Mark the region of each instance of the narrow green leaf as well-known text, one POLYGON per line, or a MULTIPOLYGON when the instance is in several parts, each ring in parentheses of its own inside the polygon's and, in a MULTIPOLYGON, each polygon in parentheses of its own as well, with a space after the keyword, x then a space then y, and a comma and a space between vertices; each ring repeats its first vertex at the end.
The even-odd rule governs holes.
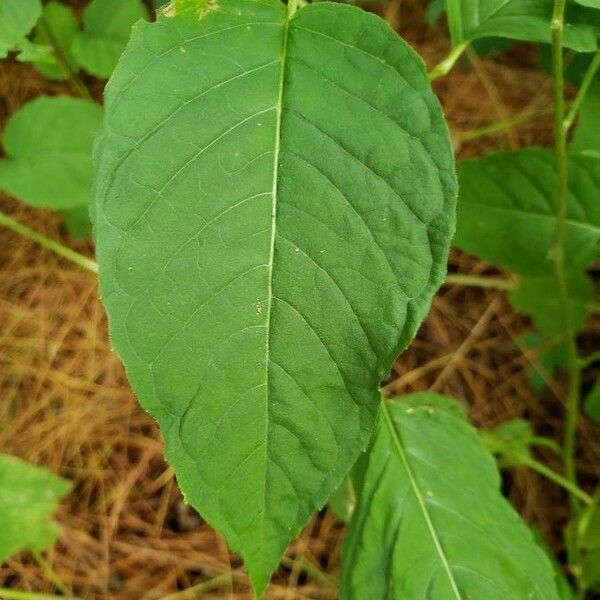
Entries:
POLYGON ((430 598, 437 600, 465 600, 469 599, 502 600, 513 599, 558 600, 552 567, 544 553, 534 542, 531 533, 500 493, 500 479, 493 459, 483 446, 476 431, 463 419, 437 406, 406 406, 401 399, 384 403, 370 451, 364 456, 366 475, 345 539, 340 580, 342 600, 363 599, 376 600, 430 598))
MULTIPOLYGON (((551 42, 550 24, 553 7, 553 0, 447 0, 448 21, 452 39, 454 45, 487 37, 504 37, 517 40, 547 43, 551 42)), ((594 10, 568 1, 564 29, 564 46, 579 52, 594 52, 598 46, 598 35, 600 31, 600 15, 594 10)))
MULTIPOLYGON (((57 61, 53 48, 54 44, 58 47, 63 58, 73 73, 77 72, 79 67, 71 51, 71 46, 78 30, 78 25, 72 8, 53 0, 44 6, 42 17, 44 23, 38 24, 33 42, 47 51, 41 60, 33 60, 35 68, 46 77, 53 80, 62 80, 67 77, 57 61)), ((24 58, 23 53, 19 57, 20 61, 24 58)))
MULTIPOLYGON (((538 331, 547 337, 560 336, 563 332, 561 317, 561 310, 556 291, 556 282, 552 275, 538 277, 534 276, 521 277, 517 287, 509 293, 510 301, 514 308, 531 317, 538 331)), ((572 326, 576 332, 582 329, 585 324, 588 304, 593 300, 594 292, 594 286, 589 276, 583 272, 571 274, 567 279, 567 290, 572 326)))
POLYGON ((454 225, 455 182, 451 147, 439 103, 430 89, 422 60, 379 18, 351 6, 323 3, 306 6, 290 19, 286 7, 275 0, 222 0, 217 10, 139 24, 107 90, 105 131, 98 145, 94 217, 102 295, 109 314, 112 342, 126 364, 130 381, 143 406, 157 418, 166 441, 166 452, 188 501, 243 554, 257 590, 262 592, 286 545, 340 483, 370 438, 379 401, 378 387, 399 351, 409 342, 428 309, 432 294, 444 277, 448 246, 454 225))
POLYGON ((72 483, 55 475, 46 469, 32 465, 11 456, 0 454, 0 562, 3 562, 14 554, 22 550, 41 551, 54 543, 58 534, 58 527, 50 518, 60 499, 70 491, 72 483))
POLYGON ((600 79, 592 83, 585 96, 580 108, 578 118, 578 124, 575 130, 570 147, 571 151, 580 153, 600 159, 600 79))
POLYGON ((600 378, 594 384, 590 391, 586 395, 584 403, 584 409, 586 414, 593 420, 600 423, 600 378))
MULTIPOLYGON (((554 243, 556 174, 553 151, 538 149, 526 149, 520 151, 494 153, 484 157, 460 162, 458 168, 460 189, 457 230, 454 242, 456 246, 493 264, 500 265, 523 275, 539 276, 551 274, 550 252, 554 243)), ((569 162, 569 200, 565 251, 566 263, 570 271, 583 270, 595 255, 597 243, 600 237, 600 161, 590 157, 571 155, 569 162)))
POLYGON ((0 0, 0 59, 5 58, 10 50, 15 50, 32 30, 42 11, 41 0, 0 0))
POLYGON ((84 17, 83 30, 76 37, 72 46, 73 55, 81 66, 92 75, 102 78, 108 78, 114 69, 128 41, 132 25, 139 20, 147 18, 147 12, 141 0, 92 0, 85 10, 84 17))
POLYGON ((7 158, 0 159, 0 189, 33 206, 42 208, 65 209, 88 205, 91 193, 92 175, 92 149, 94 137, 101 123, 102 109, 99 105, 90 101, 61 96, 55 97, 40 97, 26 104, 10 118, 3 135, 3 146, 7 158))

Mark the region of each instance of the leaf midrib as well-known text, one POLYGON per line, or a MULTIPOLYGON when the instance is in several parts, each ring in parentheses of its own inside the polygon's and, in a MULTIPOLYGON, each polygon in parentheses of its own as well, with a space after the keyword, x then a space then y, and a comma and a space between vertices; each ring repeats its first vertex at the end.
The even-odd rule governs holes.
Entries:
POLYGON ((405 452, 400 437, 393 420, 388 407, 388 400, 383 398, 381 404, 381 409, 388 429, 401 462, 407 474, 410 486, 415 496, 438 555, 448 579, 453 594, 457 600, 464 600, 461 594, 451 569, 449 560, 446 555, 433 523, 425 502, 423 494, 420 489, 405 452))
POLYGON ((276 119, 275 142, 273 160, 272 194, 271 217, 271 234, 268 264, 268 279, 267 296, 268 308, 266 320, 265 371, 265 395, 264 464, 263 493, 262 532, 262 543, 264 543, 265 535, 265 508, 267 504, 267 480, 269 441, 269 373, 271 346, 271 318, 273 310, 273 277, 277 214, 277 201, 279 177, 279 167, 281 147, 281 132, 286 63, 287 59, 289 32, 290 14, 287 12, 285 21, 279 78, 278 97, 276 107, 276 119))

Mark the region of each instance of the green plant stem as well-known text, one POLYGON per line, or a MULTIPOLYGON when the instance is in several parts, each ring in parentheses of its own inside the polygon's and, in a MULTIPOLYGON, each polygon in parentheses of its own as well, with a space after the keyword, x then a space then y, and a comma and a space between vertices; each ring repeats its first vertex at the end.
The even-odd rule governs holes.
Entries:
MULTIPOLYGON (((574 331, 569 310, 564 258, 564 251, 568 194, 568 172, 566 134, 564 126, 564 87, 563 64, 563 29, 565 0, 555 0, 551 25, 552 47, 552 68, 554 107, 554 129, 557 173, 555 242, 551 255, 553 264, 562 326, 567 350, 567 364, 569 376, 563 454, 566 478, 576 487, 577 483, 575 462, 576 428, 579 405, 579 396, 581 372, 574 331)), ((571 504, 575 515, 578 510, 578 503, 573 495, 571 495, 571 504)))
POLYGON ((59 591, 64 595, 69 596, 70 592, 65 584, 52 567, 39 551, 32 550, 31 553, 34 559, 38 564, 42 571, 46 580, 50 583, 59 591))
POLYGON ((79 600, 73 597, 58 596, 49 594, 37 593, 28 591, 16 590, 5 588, 0 588, 0 599, 3 600, 79 600))
POLYGON ((580 357, 580 365, 582 369, 588 368, 588 367, 597 362, 600 362, 600 351, 596 351, 584 357, 580 357))
POLYGON ((575 98, 571 104, 567 114, 563 121, 563 127, 566 134, 570 128, 571 128, 583 100, 600 67, 600 50, 597 51, 588 68, 575 98))
POLYGON ((464 42, 459 44, 452 49, 445 59, 444 59, 433 68, 431 70, 428 74, 429 80, 432 81, 440 77, 447 75, 467 48, 469 44, 468 42, 464 42))
POLYGON ((86 99, 93 100, 93 99, 88 89, 76 73, 70 66, 50 28, 42 15, 37 24, 39 29, 47 39, 52 47, 57 64, 77 94, 86 99))
POLYGON ((480 276, 457 273, 448 273, 443 284, 454 285, 458 285, 472 287, 476 287, 509 291, 514 289, 516 287, 516 283, 512 280, 500 277, 484 276, 480 276))
POLYGON ((530 112, 501 121, 495 122, 472 130, 462 131, 458 131, 454 134, 459 141, 469 141, 497 133, 504 131, 520 124, 524 123, 553 114, 554 108, 551 107, 541 110, 530 112))
POLYGON ((8 228, 22 236, 33 241, 65 258, 92 273, 98 273, 97 265, 95 261, 75 251, 52 239, 26 226, 0 211, 0 224, 8 228))
POLYGON ((578 498, 584 503, 591 506, 594 502, 593 498, 570 481, 552 469, 549 468, 542 463, 532 458, 522 461, 522 464, 560 486, 572 495, 578 498))

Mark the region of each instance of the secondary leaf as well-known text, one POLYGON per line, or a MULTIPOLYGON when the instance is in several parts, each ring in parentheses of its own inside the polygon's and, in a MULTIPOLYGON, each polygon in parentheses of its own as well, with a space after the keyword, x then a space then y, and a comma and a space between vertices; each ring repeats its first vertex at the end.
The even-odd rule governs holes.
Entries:
POLYGON ((592 83, 585 96, 580 108, 578 116, 578 124, 573 137, 570 147, 571 151, 578 152, 600 159, 600 80, 592 83))
POLYGON ((166 442, 166 452, 188 501, 241 552, 260 593, 289 541, 339 484, 370 438, 379 401, 378 385, 427 312, 432 294, 444 277, 448 245, 454 225, 455 182, 451 147, 439 103, 430 89, 422 60, 380 18, 349 6, 325 3, 306 6, 289 20, 285 6, 276 1, 222 0, 217 10, 138 24, 107 91, 105 131, 98 145, 94 216, 101 287, 110 320, 112 342, 126 364, 130 381, 142 404, 158 419, 166 442))
MULTIPOLYGON (((520 151, 494 153, 481 158, 462 161, 458 164, 460 195, 457 210, 457 231, 453 242, 456 246, 491 263, 505 267, 523 275, 538 276, 551 274, 551 264, 548 258, 554 242, 556 173, 553 151, 540 149, 526 149, 520 151)), ((587 156, 571 155, 569 162, 569 200, 565 251, 566 263, 570 271, 583 270, 595 255, 597 242, 600 237, 600 204, 597 200, 600 195, 600 161, 587 156)))
POLYGON ((101 124, 102 108, 94 102, 67 97, 39 97, 25 105, 10 117, 3 136, 3 146, 7 158, 0 159, 0 189, 35 207, 58 209, 68 209, 89 204, 92 180, 92 147, 95 134, 101 124))
POLYGON ((590 418, 596 422, 600 422, 600 379, 598 379, 588 393, 585 398, 584 407, 585 412, 590 418))
POLYGON ((15 50, 31 31, 42 12, 42 8, 40 0, 2 0, 0 3, 0 59, 5 58, 10 50, 15 50))
MULTIPOLYGON (((54 49, 54 44, 59 48, 62 58, 73 72, 78 72, 78 65, 71 51, 71 46, 78 30, 78 24, 72 9, 68 6, 56 1, 51 1, 43 7, 42 21, 38 24, 33 41, 44 54, 37 60, 33 60, 35 68, 46 77, 55 80, 65 79, 66 75, 57 60, 54 49)), ((18 57, 22 60, 27 57, 21 55, 18 57)))
POLYGON ((3 562, 17 552, 23 550, 41 551, 54 543, 58 534, 58 527, 50 518, 61 498, 68 493, 71 488, 70 482, 55 475, 46 469, 29 464, 12 456, 0 454, 0 562, 3 562))
MULTIPOLYGON (((440 600, 465 600, 472 598, 491 600, 522 599, 554 600, 558 598, 551 564, 543 552, 534 542, 531 533, 501 494, 499 476, 493 459, 483 446, 475 430, 464 420, 438 406, 406 407, 400 399, 383 405, 372 447, 362 460, 366 463, 363 487, 358 490, 357 504, 349 524, 342 555, 341 594, 342 599, 436 598, 440 600)), ((426 399, 428 393, 418 394, 426 399)))
POLYGON ((78 34, 73 42, 72 53, 81 66, 91 74, 101 78, 108 78, 111 74, 128 41, 132 25, 138 20, 147 18, 147 12, 141 0, 93 0, 86 8, 84 15, 83 31, 78 34))
MULTIPOLYGON (((531 316, 538 331, 547 337, 560 336, 563 332, 561 317, 561 312, 556 291, 556 282, 552 275, 538 277, 530 276, 520 278, 517 287, 510 292, 510 301, 514 308, 527 315, 531 316)), ((589 276, 583 272, 578 272, 570 275, 567 279, 567 289, 572 326, 577 333, 585 324, 588 304, 593 300, 594 290, 593 284, 589 276)))
MULTIPOLYGON (((517 40, 547 43, 551 42, 550 25, 553 8, 553 0, 446 0, 449 27, 454 45, 487 37, 504 37, 517 40)), ((568 0, 564 31, 564 46, 580 52, 592 52, 596 50, 598 34, 600 30, 600 16, 595 10, 578 5, 568 0)))

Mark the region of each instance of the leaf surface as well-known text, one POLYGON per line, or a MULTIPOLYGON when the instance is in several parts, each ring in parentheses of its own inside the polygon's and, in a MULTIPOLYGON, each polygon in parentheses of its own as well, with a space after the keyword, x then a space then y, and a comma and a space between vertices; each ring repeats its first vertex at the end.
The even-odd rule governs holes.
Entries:
POLYGON ((531 533, 501 494, 499 475, 492 457, 483 446, 476 432, 464 419, 434 403, 428 406, 426 392, 418 406, 385 401, 371 448, 362 460, 366 463, 363 487, 358 490, 357 504, 350 521, 345 539, 340 580, 342 600, 363 599, 375 600, 425 598, 440 600, 465 600, 473 598, 489 600, 523 599, 556 600, 557 596, 551 564, 541 549, 534 543, 531 533))
POLYGON ((452 234, 455 187, 452 152, 439 104, 431 91, 421 59, 379 18, 347 5, 315 4, 302 9, 289 21, 285 6, 275 1, 223 0, 216 10, 139 24, 107 90, 105 131, 98 147, 94 218, 102 294, 109 316, 112 341, 125 363, 132 386, 144 407, 157 418, 166 441, 166 452, 188 501, 244 556, 258 592, 263 590, 285 547, 315 509, 324 505, 369 440, 379 402, 378 386, 398 353, 412 338, 444 274, 449 240, 452 234))
MULTIPOLYGON (((457 231, 453 242, 456 246, 493 264, 505 267, 522 275, 535 276, 549 275, 551 271, 549 255, 554 242, 556 174, 553 151, 540 149, 526 149, 519 151, 494 153, 481 158, 462 161, 458 164, 460 191, 457 213, 457 231)), ((566 263, 570 271, 585 268, 594 256, 600 232, 600 161, 591 157, 572 155, 569 162, 569 200, 565 251, 566 263)))
MULTIPOLYGON (((503 37, 524 41, 550 43, 550 25, 553 8, 553 0, 447 0, 446 4, 450 31, 454 45, 487 37, 503 37)), ((579 52, 593 52, 597 47, 598 34, 600 30, 600 15, 592 9, 568 1, 565 20, 564 35, 564 46, 579 52)))
POLYGON ((38 467, 11 456, 0 454, 0 562, 3 562, 20 550, 42 551, 55 542, 58 532, 58 527, 50 518, 61 498, 71 490, 71 483, 44 468, 38 467))
POLYGON ((102 78, 109 78, 129 39, 132 25, 140 19, 146 19, 148 15, 141 0, 92 0, 85 10, 84 17, 83 29, 76 37, 72 46, 72 53, 81 66, 92 75, 102 78))
POLYGON ((42 11, 41 0, 2 0, 0 3, 0 59, 5 58, 10 50, 16 49, 33 28, 42 11))
POLYGON ((101 123, 102 109, 98 104, 85 100, 59 96, 55 97, 40 97, 28 103, 10 117, 3 136, 3 145, 7 158, 0 160, 0 189, 33 206, 42 208, 65 209, 88 205, 91 193, 92 177, 92 147, 94 137, 101 123))

